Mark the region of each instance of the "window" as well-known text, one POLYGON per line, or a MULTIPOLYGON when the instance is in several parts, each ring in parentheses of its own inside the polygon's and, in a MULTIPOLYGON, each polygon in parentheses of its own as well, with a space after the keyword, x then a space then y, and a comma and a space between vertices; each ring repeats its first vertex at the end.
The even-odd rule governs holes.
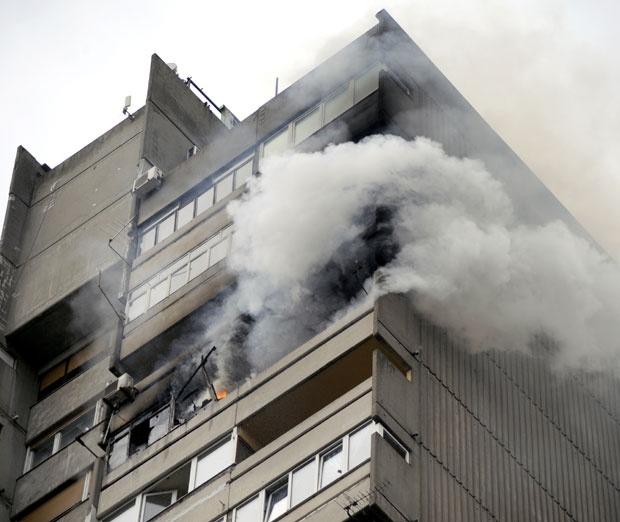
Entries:
POLYGON ((194 488, 199 486, 205 483, 233 464, 235 459, 236 441, 236 436, 234 433, 225 439, 216 444, 210 448, 201 456, 197 459, 194 488))
MULTIPOLYGON (((284 476, 277 479, 270 485, 255 496, 233 511, 233 522, 258 521, 271 522, 310 497, 321 489, 328 486, 353 469, 370 458, 370 442, 373 433, 377 433, 389 440, 388 437, 396 439, 380 422, 368 421, 339 440, 326 450, 317 454, 284 476), (258 517, 262 512, 262 519, 258 517)), ((408 463, 409 454, 405 447, 397 441, 404 453, 399 452, 408 463)))
POLYGON ((156 226, 146 231, 141 234, 139 246, 139 252, 142 253, 148 250, 153 247, 156 243, 156 226))
POLYGON ((46 439, 40 443, 33 447, 29 448, 30 456, 30 464, 28 468, 29 470, 36 466, 40 463, 45 460, 53 454, 54 450, 55 441, 53 436, 46 439))
POLYGON ((353 101, 350 90, 347 85, 331 96, 325 103, 324 113, 325 125, 342 114, 353 105, 353 101))
POLYGON ((28 471, 36 466, 74 441, 78 437, 87 431, 94 425, 95 417, 95 407, 79 415, 68 422, 55 432, 39 442, 29 447, 27 453, 25 461, 24 472, 28 471))
POLYGON ((183 265, 178 271, 172 273, 171 277, 170 290, 170 295, 185 284, 187 283, 188 277, 188 269, 187 265, 183 265))
POLYGON ((179 209, 177 213, 177 230, 183 226, 188 223, 193 219, 194 215, 194 199, 179 209))
POLYGON ((245 184, 252 175, 253 156, 245 158, 239 163, 218 177, 215 184, 188 201, 179 202, 177 208, 160 217, 141 231, 139 237, 139 254, 143 254, 157 244, 163 241, 176 231, 192 221, 196 217, 210 208, 216 203, 220 201, 245 184))
POLYGON ((209 268, 209 251, 207 250, 192 258, 190 265, 190 279, 194 278, 209 268))
POLYGON ((209 265, 212 266, 224 259, 227 255, 229 248, 229 238, 227 237, 218 243, 212 246, 210 253, 209 265))
POLYGON ((80 350, 72 354, 56 365, 42 374, 39 379, 39 400, 50 394, 79 373, 92 366, 102 358, 103 354, 103 347, 104 343, 96 342, 90 343, 80 350))
POLYGON ((271 522, 287 511, 288 507, 287 503, 288 495, 288 480, 285 480, 266 491, 265 511, 264 516, 264 522, 271 522))
POLYGON ((236 170, 234 175, 235 179, 235 189, 239 188, 246 183, 251 178, 252 174, 252 159, 246 162, 236 170))
POLYGON ((214 203, 214 190, 215 189, 211 188, 202 194, 196 199, 197 209, 196 213, 197 215, 212 207, 214 203))
MULTIPOLYGON (((235 462, 237 436, 235 430, 227 436, 211 446, 206 452, 190 460, 174 471, 160 480, 109 516, 105 518, 103 522, 147 522, 183 497, 188 493, 216 476, 235 462)), ((123 436, 128 438, 129 434, 123 436)))
POLYGON ((173 233, 175 229, 175 213, 172 213, 161 221, 157 226, 157 237, 156 242, 159 243, 161 242, 173 233))
POLYGON ((129 321, 134 319, 146 311, 148 303, 147 287, 142 287, 132 293, 128 302, 127 317, 129 321))
POLYGON ((91 428, 94 424, 95 412, 94 408, 76 418, 59 431, 60 438, 59 443, 59 448, 61 449, 69 444, 91 428))
POLYGON ((299 144, 321 128, 321 112, 320 107, 317 107, 308 114, 297 120, 294 126, 295 144, 299 144))
POLYGON ((316 459, 313 459, 296 470, 292 474, 292 482, 291 505, 292 506, 296 505, 312 495, 317 490, 316 473, 317 466, 316 459))
POLYGON ((220 201, 232 193, 233 189, 233 175, 228 175, 216 184, 216 201, 220 201))
POLYGON ((170 406, 167 405, 154 412, 141 417, 129 426, 125 428, 113 438, 110 444, 108 458, 108 468, 113 469, 123 463, 132 455, 144 449, 168 433, 172 423, 170 406))
POLYGON ((153 306, 161 301, 168 295, 169 291, 169 282, 167 277, 162 276, 163 279, 158 282, 154 282, 150 289, 149 306, 153 306))
POLYGON ((257 496, 235 510, 234 516, 233 518, 234 522, 257 522, 261 520, 261 514, 259 497, 257 496))
POLYGON ((367 424, 349 436, 348 453, 348 468, 352 469, 366 460, 370 458, 371 448, 370 449, 371 436, 374 426, 371 424, 367 424))
POLYGON ((143 503, 142 515, 140 520, 146 522, 150 520, 176 501, 176 490, 171 491, 151 493, 144 494, 143 503))
POLYGON ((342 475, 344 467, 343 462, 343 458, 342 443, 339 443, 337 446, 329 450, 320 457, 320 478, 319 480, 320 488, 322 488, 336 480, 342 475))
POLYGON ((130 292, 127 303, 126 314, 128 321, 135 319, 149 308, 160 302, 173 292, 177 290, 192 279, 226 257, 229 251, 230 245, 229 237, 233 229, 229 226, 214 235, 190 252, 164 269, 138 288, 130 292))
POLYGON ((360 101, 376 90, 378 89, 379 79, 379 73, 382 68, 377 66, 368 70, 361 76, 355 80, 355 99, 356 103, 360 101))
POLYGON ((105 522, 135 522, 137 519, 138 510, 137 505, 137 499, 134 499, 122 507, 110 516, 104 519, 105 522))
POLYGON ((263 149, 263 156, 266 157, 284 152, 288 147, 288 127, 281 131, 264 144, 263 149))

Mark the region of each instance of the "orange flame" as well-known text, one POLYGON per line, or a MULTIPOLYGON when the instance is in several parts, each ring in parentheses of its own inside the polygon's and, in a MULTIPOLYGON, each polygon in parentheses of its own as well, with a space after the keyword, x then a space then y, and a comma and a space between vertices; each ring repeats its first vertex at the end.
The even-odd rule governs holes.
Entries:
POLYGON ((227 397, 228 393, 228 391, 224 389, 216 391, 216 396, 218 400, 221 400, 227 397))

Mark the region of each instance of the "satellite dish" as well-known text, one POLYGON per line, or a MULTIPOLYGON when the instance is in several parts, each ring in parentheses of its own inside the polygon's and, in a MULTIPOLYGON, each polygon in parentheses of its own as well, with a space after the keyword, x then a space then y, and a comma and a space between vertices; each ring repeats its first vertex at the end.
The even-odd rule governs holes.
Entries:
POLYGON ((125 99, 124 110, 128 109, 131 105, 131 95, 125 97, 125 99))
POLYGON ((176 73, 177 71, 177 64, 171 62, 166 64, 172 71, 176 73))

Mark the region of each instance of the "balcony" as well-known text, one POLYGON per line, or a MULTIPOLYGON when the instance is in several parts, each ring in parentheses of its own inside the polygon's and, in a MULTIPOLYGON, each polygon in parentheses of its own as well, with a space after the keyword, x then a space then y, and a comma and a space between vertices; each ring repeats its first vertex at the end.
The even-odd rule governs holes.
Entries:
MULTIPOLYGON (((226 399, 210 404, 186 423, 176 427, 166 435, 109 473, 104 479, 99 508, 99 518, 109 517, 125 503, 148 494, 154 486, 188 466, 188 486, 165 511, 171 516, 199 510, 201 519, 210 520, 240 505, 300 464, 301 460, 315 456, 368 419, 376 419, 412 452, 414 444, 411 435, 417 423, 411 371, 412 358, 381 321, 380 314, 391 310, 389 305, 355 312, 286 356, 271 367, 229 394, 226 399), (225 469, 198 487, 191 474, 206 450, 228 433, 234 433, 240 441, 235 457, 225 469)), ((398 471, 398 465, 385 470, 382 466, 366 463, 338 481, 336 491, 330 487, 313 493, 312 498, 324 498, 328 490, 333 493, 362 488, 374 494, 372 479, 398 471)), ((373 451, 380 452, 385 439, 373 443, 373 451)), ((410 507, 411 500, 401 493, 399 501, 410 507)), ((402 473, 413 473, 408 463, 402 473)), ((379 493, 373 504, 377 505, 383 497, 379 493)), ((308 499, 304 506, 312 506, 315 501, 308 499)), ((383 456, 379 460, 389 462, 391 458, 383 456)), ((398 320, 392 327, 398 332, 398 320)), ((391 496, 400 496, 397 489, 391 496)))

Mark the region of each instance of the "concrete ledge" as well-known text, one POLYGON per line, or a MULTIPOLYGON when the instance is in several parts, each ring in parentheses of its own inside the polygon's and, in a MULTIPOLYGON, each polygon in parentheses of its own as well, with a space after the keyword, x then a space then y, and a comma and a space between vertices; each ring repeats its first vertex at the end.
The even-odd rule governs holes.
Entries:
POLYGON ((75 476, 79 475, 94 463, 94 456, 83 446, 75 441, 19 478, 16 483, 13 510, 13 514, 17 515, 27 507, 36 502, 75 476))

